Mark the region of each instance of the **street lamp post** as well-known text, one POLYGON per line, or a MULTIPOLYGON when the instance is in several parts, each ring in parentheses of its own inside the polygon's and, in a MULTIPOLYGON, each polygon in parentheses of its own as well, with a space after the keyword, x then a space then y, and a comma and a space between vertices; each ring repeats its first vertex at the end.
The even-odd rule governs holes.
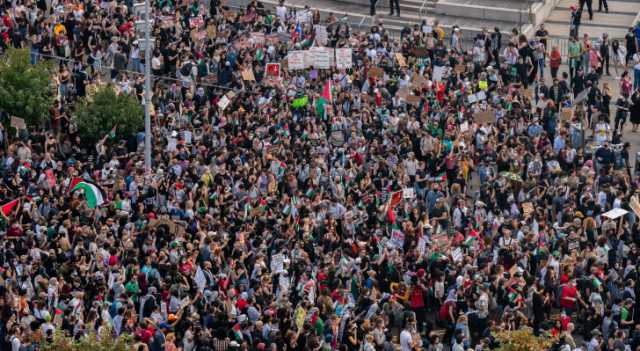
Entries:
POLYGON ((151 51, 152 47, 151 40, 151 25, 152 25, 150 9, 150 0, 145 0, 144 12, 145 50, 145 77, 144 98, 145 102, 144 106, 145 112, 145 143, 144 148, 145 170, 148 174, 151 170, 151 139, 152 135, 151 130, 150 110, 151 106, 151 51))

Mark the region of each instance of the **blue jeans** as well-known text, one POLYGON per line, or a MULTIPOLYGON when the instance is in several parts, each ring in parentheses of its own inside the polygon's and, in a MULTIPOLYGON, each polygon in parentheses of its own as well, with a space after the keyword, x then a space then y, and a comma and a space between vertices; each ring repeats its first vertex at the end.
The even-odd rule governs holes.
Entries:
POLYGON ((30 60, 32 65, 34 65, 38 62, 39 54, 39 50, 32 47, 30 51, 30 60))
POLYGON ((634 69, 634 90, 637 90, 639 87, 640 89, 640 70, 638 69, 634 69))

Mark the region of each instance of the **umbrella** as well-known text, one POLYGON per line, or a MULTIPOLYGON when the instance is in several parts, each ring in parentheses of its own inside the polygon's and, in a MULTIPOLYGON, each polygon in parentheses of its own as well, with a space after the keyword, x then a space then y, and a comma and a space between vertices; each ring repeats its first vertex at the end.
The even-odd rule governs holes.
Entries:
POLYGON ((517 181, 522 182, 523 180, 520 175, 512 172, 508 172, 504 171, 506 172, 501 172, 499 176, 504 177, 513 181, 517 181))

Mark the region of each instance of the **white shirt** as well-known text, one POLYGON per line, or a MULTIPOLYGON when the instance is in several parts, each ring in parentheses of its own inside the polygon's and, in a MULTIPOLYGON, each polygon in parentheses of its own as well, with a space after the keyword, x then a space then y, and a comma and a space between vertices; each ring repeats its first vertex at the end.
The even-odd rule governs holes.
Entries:
POLYGON ((21 341, 15 336, 14 335, 11 339, 11 350, 14 351, 19 351, 21 345, 21 341))
POLYGON ((280 19, 284 20, 286 19, 287 7, 285 6, 277 6, 276 9, 276 14, 280 19))
POLYGON ((400 337, 400 341, 401 351, 411 351, 412 349, 411 345, 412 343, 412 337, 411 333, 407 330, 406 329, 401 332, 400 337))

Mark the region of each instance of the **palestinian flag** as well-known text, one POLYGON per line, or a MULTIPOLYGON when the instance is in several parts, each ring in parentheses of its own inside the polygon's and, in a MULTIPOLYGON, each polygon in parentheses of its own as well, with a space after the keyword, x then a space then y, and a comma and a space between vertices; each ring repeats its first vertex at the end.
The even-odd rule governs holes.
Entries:
POLYGON ((104 196, 103 192, 100 187, 93 183, 87 181, 81 178, 76 178, 72 180, 69 188, 68 193, 71 193, 79 190, 83 191, 87 201, 89 207, 93 209, 103 204, 104 202, 104 196))
POLYGON ((599 288, 601 286, 602 282, 596 277, 595 276, 592 280, 592 284, 595 289, 599 288))
POLYGON ((0 208, 3 216, 8 218, 15 209, 19 206, 20 200, 19 198, 11 201, 7 203, 2 205, 0 208))
POLYGON ((464 244, 466 246, 470 246, 474 244, 477 239, 477 237, 473 236, 469 236, 465 239, 464 244))
POLYGON ((394 209, 402 200, 402 191, 397 191, 393 193, 392 194, 389 200, 388 209, 388 216, 390 221, 392 225, 396 223, 396 219, 394 211, 394 209))
POLYGON ((324 119, 326 119, 326 110, 325 105, 333 103, 332 92, 333 88, 330 79, 325 84, 323 92, 317 101, 315 106, 317 114, 324 119))
POLYGON ((106 138, 115 139, 116 137, 117 125, 114 125, 114 126, 110 131, 105 137, 106 138))
POLYGON ((259 207, 261 211, 267 211, 269 209, 268 204, 266 200, 267 199, 261 198, 259 201, 259 207))
POLYGON ((264 49, 261 47, 259 47, 256 51, 256 59, 260 62, 262 62, 264 59, 264 49))
POLYGON ((232 330, 236 341, 240 342, 243 340, 243 336, 240 323, 237 323, 233 326, 232 330))
POLYGON ((312 187, 310 188, 305 192, 305 196, 309 198, 313 198, 313 197, 315 194, 315 192, 313 188, 312 187))

